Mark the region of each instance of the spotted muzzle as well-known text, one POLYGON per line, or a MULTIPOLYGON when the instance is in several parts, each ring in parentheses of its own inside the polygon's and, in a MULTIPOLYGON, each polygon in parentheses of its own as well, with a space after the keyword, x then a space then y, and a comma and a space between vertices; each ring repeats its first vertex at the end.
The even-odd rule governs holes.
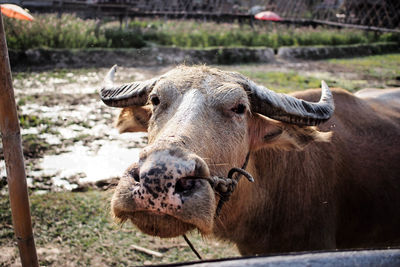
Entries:
POLYGON ((121 179, 112 199, 112 209, 115 216, 122 220, 129 219, 143 231, 150 234, 165 237, 170 237, 180 235, 187 231, 196 227, 205 234, 211 232, 216 208, 214 192, 207 179, 210 175, 207 165, 200 157, 178 148, 169 148, 160 150, 144 149, 141 154, 139 163, 132 165, 121 179), (167 221, 170 226, 165 226, 167 221))

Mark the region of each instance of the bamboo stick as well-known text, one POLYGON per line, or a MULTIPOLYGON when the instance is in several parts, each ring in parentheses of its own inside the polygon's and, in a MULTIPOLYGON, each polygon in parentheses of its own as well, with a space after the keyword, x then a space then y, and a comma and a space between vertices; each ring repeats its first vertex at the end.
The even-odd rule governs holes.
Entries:
POLYGON ((142 252, 149 255, 157 257, 163 257, 163 254, 160 253, 146 248, 142 247, 132 244, 131 247, 132 248, 137 251, 142 252))
POLYGON ((29 202, 24 162, 22 151, 20 130, 15 101, 12 83, 10 66, 2 16, 0 11, 0 127, 2 138, 3 150, 6 166, 8 184, 12 218, 17 244, 19 249, 22 266, 38 266, 36 250, 32 230, 29 202))

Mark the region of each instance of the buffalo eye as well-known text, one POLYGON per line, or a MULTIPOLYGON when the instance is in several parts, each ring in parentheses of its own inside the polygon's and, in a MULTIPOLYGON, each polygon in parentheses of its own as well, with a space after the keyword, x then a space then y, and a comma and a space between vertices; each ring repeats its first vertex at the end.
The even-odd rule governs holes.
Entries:
POLYGON ((159 104, 160 102, 160 100, 158 96, 154 95, 150 97, 150 99, 151 103, 155 106, 159 104))
POLYGON ((237 106, 231 109, 231 110, 237 114, 243 114, 245 112, 246 108, 244 104, 238 104, 237 106))

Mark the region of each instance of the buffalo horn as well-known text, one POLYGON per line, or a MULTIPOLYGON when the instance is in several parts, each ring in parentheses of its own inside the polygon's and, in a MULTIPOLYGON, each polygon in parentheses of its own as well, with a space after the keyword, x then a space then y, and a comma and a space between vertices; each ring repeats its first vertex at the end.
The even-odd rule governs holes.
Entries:
POLYGON ((325 82, 321 81, 322 92, 319 102, 315 103, 296 98, 289 95, 274 92, 264 87, 256 85, 245 86, 245 90, 249 92, 249 98, 251 103, 252 111, 262 114, 276 120, 292 124, 303 126, 314 126, 328 120, 333 114, 335 108, 331 91, 325 82))
POLYGON ((113 82, 117 66, 115 64, 109 71, 104 80, 103 85, 100 91, 100 95, 101 99, 106 105, 114 107, 142 106, 146 104, 149 92, 156 82, 156 79, 147 80, 147 81, 136 82, 124 84, 120 86, 114 86, 113 82))

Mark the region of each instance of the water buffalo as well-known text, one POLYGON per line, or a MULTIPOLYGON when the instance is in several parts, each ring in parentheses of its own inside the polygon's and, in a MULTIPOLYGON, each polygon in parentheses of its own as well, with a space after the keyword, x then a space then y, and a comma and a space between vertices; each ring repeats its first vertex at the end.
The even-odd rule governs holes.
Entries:
POLYGON ((218 238, 235 243, 242 255, 278 252, 400 245, 400 90, 367 90, 354 95, 342 89, 331 89, 322 81, 322 89, 308 90, 289 95, 279 94, 256 84, 240 74, 203 66, 179 66, 158 78, 116 86, 112 83, 115 67, 108 73, 100 94, 104 103, 110 106, 122 108, 116 124, 120 132, 148 131, 148 145, 140 152, 140 160, 128 168, 118 184, 111 203, 113 214, 122 221, 130 220, 145 233, 161 237, 176 237, 196 228, 204 235, 212 234, 218 238), (255 178, 253 184, 242 178, 237 184, 232 182, 236 176, 228 180, 227 173, 233 168, 244 169, 255 178), (236 189, 216 214, 217 207, 224 188, 236 189), (212 182, 219 180, 219 192, 212 182))

